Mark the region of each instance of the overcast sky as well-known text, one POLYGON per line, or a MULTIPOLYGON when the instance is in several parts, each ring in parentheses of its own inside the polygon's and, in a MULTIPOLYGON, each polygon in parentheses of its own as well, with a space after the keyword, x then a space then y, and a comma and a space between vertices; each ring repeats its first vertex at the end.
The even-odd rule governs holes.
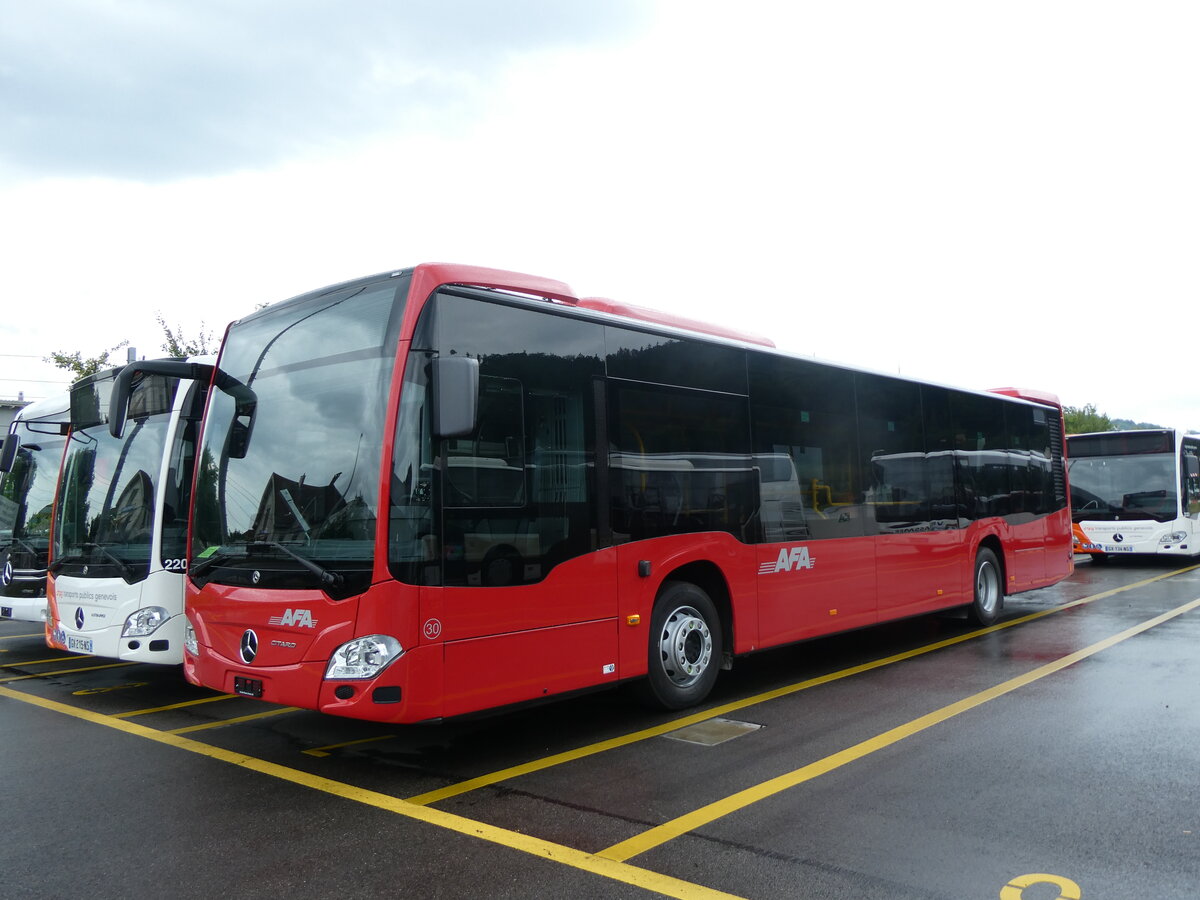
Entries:
POLYGON ((55 349, 92 355, 128 339, 144 357, 162 355, 158 313, 187 337, 215 331, 258 306, 330 283, 433 259, 493 266, 560 278, 576 289, 762 333, 792 352, 972 388, 1018 385, 1056 392, 1067 405, 1093 404, 1111 416, 1200 429, 1196 325, 1200 281, 1200 3, 1181 2, 813 2, 584 0, 42 0, 0 6, 0 397, 42 397, 66 385, 66 374, 39 361, 55 349))

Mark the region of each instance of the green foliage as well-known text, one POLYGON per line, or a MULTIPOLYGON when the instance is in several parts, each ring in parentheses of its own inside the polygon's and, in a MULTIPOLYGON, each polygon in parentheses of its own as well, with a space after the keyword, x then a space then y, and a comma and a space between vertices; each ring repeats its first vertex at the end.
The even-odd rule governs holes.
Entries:
POLYGON ((1167 427, 1158 424, 1143 422, 1138 422, 1128 419, 1113 419, 1113 426, 1115 430, 1128 430, 1157 429, 1167 427))
POLYGON ((76 380, 93 374, 112 365, 109 358, 112 353, 127 346, 129 341, 125 340, 113 347, 93 357, 84 358, 79 350, 69 354, 58 350, 43 359, 48 362, 73 374, 76 380))
POLYGON ((1066 433, 1071 434, 1081 434, 1116 430, 1114 423, 1106 414, 1098 413, 1095 404, 1087 404, 1080 408, 1064 406, 1064 422, 1066 433))
POLYGON ((178 359, 194 356, 213 354, 217 352, 218 347, 212 332, 205 330, 204 323, 200 322, 200 330, 196 340, 189 340, 184 337, 181 327, 177 324, 174 330, 166 323, 164 318, 160 312, 155 319, 163 329, 166 339, 161 346, 168 356, 178 359))

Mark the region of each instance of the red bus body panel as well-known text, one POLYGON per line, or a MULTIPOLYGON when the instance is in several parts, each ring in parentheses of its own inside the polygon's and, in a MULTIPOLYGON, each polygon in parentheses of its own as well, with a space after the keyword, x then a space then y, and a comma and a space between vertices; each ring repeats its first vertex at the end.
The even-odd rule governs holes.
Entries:
MULTIPOLYGON (((732 632, 728 646, 737 654, 971 603, 973 559, 984 540, 999 548, 1008 594, 1054 584, 1073 570, 1070 514, 1067 508, 1018 526, 996 518, 978 520, 961 529, 747 545, 726 533, 682 534, 608 547, 556 565, 539 583, 517 587, 421 587, 394 582, 388 567, 387 518, 380 515, 370 589, 356 597, 335 601, 321 591, 272 591, 187 582, 187 605, 201 653, 184 653, 186 679, 233 694, 237 677, 260 681, 264 701, 375 721, 419 722, 530 701, 646 675, 653 604, 665 581, 682 568, 705 579, 732 632), (324 679, 332 652, 351 639, 374 634, 389 635, 400 641, 405 652, 370 681, 324 679), (241 659, 241 641, 249 628, 258 636, 258 654, 250 665, 241 659)), ((445 283, 497 288, 545 298, 555 302, 695 330, 696 322, 596 298, 578 299, 563 282, 491 269, 426 263, 413 270, 388 403, 383 452, 384 466, 391 458, 409 339, 428 296, 445 283)), ((1057 407, 1057 397, 1006 387, 995 392, 1057 407)), ((699 331, 770 346, 770 340, 708 325, 699 331)), ((377 509, 388 509, 388 478, 382 478, 377 509)))

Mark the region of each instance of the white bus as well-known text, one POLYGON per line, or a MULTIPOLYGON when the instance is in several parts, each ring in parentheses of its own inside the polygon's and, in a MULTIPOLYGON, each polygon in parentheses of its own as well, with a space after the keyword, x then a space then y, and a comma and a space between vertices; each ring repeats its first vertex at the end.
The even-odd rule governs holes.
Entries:
POLYGON ((1143 554, 1193 556, 1200 554, 1200 435, 1185 434, 1169 428, 1068 435, 1069 477, 1075 551, 1100 562, 1112 555, 1143 554))
POLYGON ((53 547, 49 566, 47 644, 58 649, 137 662, 178 664, 182 661, 184 582, 187 565, 187 526, 197 442, 211 368, 209 361, 145 360, 83 378, 71 387, 71 425, 54 507, 53 547), (121 411, 114 419, 110 406, 121 411))
POLYGON ((0 459, 0 550, 0 618, 41 623, 46 619, 46 575, 53 499, 66 438, 69 406, 68 394, 63 394, 31 403, 19 411, 10 426, 0 459))

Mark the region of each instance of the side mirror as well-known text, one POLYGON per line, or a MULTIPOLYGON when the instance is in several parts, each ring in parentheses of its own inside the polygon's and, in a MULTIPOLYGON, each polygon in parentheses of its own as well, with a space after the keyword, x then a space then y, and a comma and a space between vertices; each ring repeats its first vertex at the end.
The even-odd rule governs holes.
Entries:
POLYGON ((474 432, 477 426, 477 417, 479 393, 479 360, 470 358, 453 356, 435 358, 432 365, 432 385, 433 393, 432 426, 435 436, 444 438, 465 436, 474 432))
POLYGON ((0 472, 7 472, 11 471, 20 443, 19 436, 14 432, 7 435, 3 442, 2 450, 0 450, 0 472))
POLYGON ((239 409, 235 413, 227 439, 227 454, 229 458, 238 459, 243 459, 247 456, 257 406, 251 406, 246 410, 239 409))
POLYGON ((109 402, 108 426, 111 435, 116 438, 121 438, 128 413, 134 375, 139 374, 154 374, 186 380, 210 381, 215 367, 207 363, 196 363, 172 359, 133 362, 122 368, 116 376, 109 402))

